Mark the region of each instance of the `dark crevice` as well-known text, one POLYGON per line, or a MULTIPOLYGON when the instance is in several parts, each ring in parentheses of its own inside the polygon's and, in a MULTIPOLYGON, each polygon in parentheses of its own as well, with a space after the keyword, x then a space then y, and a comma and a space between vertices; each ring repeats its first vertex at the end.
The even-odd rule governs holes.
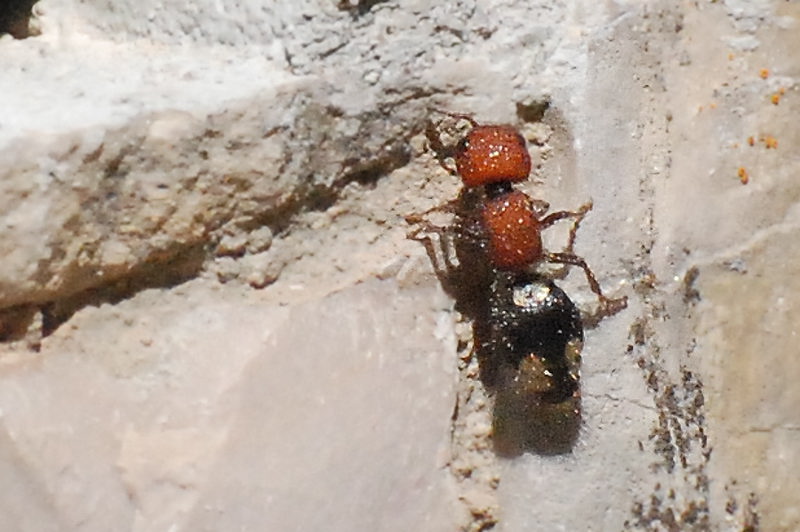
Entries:
POLYGON ((292 224, 296 216, 304 212, 315 211, 324 211, 333 206, 339 199, 344 188, 354 183, 366 188, 374 188, 379 180, 396 169, 408 164, 412 156, 405 140, 381 150, 382 155, 368 160, 353 159, 343 162, 346 169, 331 185, 312 184, 316 181, 312 176, 306 176, 286 201, 253 220, 248 226, 258 227, 266 225, 277 235, 284 233, 292 224))
POLYGON ((30 20, 32 16, 32 9, 37 0, 5 0, 0 6, 0 34, 8 33, 17 39, 23 39, 34 35, 35 34, 30 27, 30 20))
POLYGON ((369 13, 375 5, 388 2, 388 0, 360 0, 353 2, 350 0, 340 0, 337 6, 340 10, 349 12, 354 19, 359 18, 369 13))
MULTIPOLYGON (((244 229, 266 226, 279 236, 289 229, 297 216, 303 212, 327 210, 339 200, 344 189, 353 184, 366 188, 374 188, 380 179, 409 163, 412 157, 408 139, 420 129, 419 123, 410 125, 401 136, 387 139, 381 144, 371 144, 371 140, 376 138, 376 132, 382 136, 382 125, 396 108, 380 107, 373 112, 359 115, 361 126, 355 134, 343 137, 327 134, 316 141, 318 148, 314 151, 344 152, 345 157, 335 163, 339 168, 335 173, 332 180, 316 178, 314 173, 303 176, 290 195, 275 207, 251 220, 244 229)), ((330 119, 342 119, 346 116, 343 110, 334 106, 326 106, 324 110, 324 117, 317 117, 314 121, 323 124, 330 119)), ((332 126, 325 131, 335 131, 332 126)))
POLYGON ((529 123, 534 123, 542 121, 546 112, 550 106, 550 99, 545 99, 541 100, 535 100, 529 103, 516 103, 516 113, 520 120, 529 123))
POLYGON ((337 180, 336 187, 340 188, 349 183, 354 182, 363 186, 374 187, 380 178, 405 165, 410 162, 411 156, 407 143, 403 142, 388 146, 383 151, 383 155, 374 159, 367 161, 354 160, 346 161, 347 171, 341 178, 337 180))
POLYGON ((45 304, 41 305, 42 319, 42 336, 45 337, 51 334, 77 311, 88 306, 98 306, 105 303, 116 304, 144 290, 158 288, 164 289, 176 286, 194 278, 199 274, 207 255, 205 245, 197 244, 186 248, 164 259, 150 261, 136 267, 124 277, 45 304))
POLYGON ((23 304, 0 310, 0 342, 11 342, 21 340, 25 338, 35 319, 36 313, 38 310, 35 305, 23 304))

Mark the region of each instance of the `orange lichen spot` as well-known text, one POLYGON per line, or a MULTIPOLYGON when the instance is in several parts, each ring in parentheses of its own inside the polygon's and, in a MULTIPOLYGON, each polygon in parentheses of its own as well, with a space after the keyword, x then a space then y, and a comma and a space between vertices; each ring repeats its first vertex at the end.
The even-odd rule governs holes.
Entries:
POLYGON ((755 142, 755 138, 753 136, 749 136, 747 140, 748 145, 750 146, 754 146, 755 142))
POLYGON ((712 109, 716 109, 717 105, 716 102, 713 102, 709 104, 709 108, 712 109))
POLYGON ((527 150, 525 139, 512 126, 496 125, 478 125, 470 130, 459 144, 455 155, 456 169, 466 187, 475 187, 503 181, 516 182, 527 179, 531 169, 531 160, 527 150))
POLYGON ((775 137, 768 135, 764 138, 765 145, 767 149, 777 149, 778 145, 778 141, 775 137))
POLYGON ((784 87, 780 87, 777 92, 773 93, 770 97, 771 102, 775 105, 778 105, 781 99, 785 94, 786 93, 786 89, 784 87))
POLYGON ((764 68, 763 68, 759 70, 759 75, 761 78, 762 79, 766 80, 769 76, 770 73, 768 69, 764 68))
POLYGON ((735 58, 735 54, 731 52, 729 52, 728 55, 728 59, 729 61, 734 59, 735 58))
POLYGON ((488 236, 490 259, 497 268, 503 270, 521 270, 538 261, 542 255, 542 244, 540 223, 535 214, 529 197, 521 191, 513 191, 488 200, 483 210, 483 222, 488 236))
POLYGON ((747 171, 744 167, 739 167, 737 173, 741 183, 746 185, 749 181, 749 175, 747 171))

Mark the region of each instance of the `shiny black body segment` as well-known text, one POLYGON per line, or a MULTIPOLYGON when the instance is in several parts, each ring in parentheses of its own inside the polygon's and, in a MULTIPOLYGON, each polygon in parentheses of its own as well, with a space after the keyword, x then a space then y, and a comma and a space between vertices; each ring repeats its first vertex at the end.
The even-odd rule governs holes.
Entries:
POLYGON ((562 454, 571 451, 580 427, 580 394, 579 381, 580 357, 583 341, 583 329, 579 311, 566 294, 550 279, 532 273, 516 274, 495 272, 484 320, 475 321, 476 353, 479 361, 482 381, 496 395, 493 423, 495 448, 500 454, 513 456, 528 451, 540 454, 562 454))

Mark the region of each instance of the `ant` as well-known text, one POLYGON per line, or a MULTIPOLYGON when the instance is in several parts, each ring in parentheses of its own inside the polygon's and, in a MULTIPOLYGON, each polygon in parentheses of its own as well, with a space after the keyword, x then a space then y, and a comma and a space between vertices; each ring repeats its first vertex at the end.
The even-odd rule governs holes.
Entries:
POLYGON ((579 370, 584 327, 579 312, 569 297, 546 276, 536 271, 538 265, 545 262, 578 266, 584 271, 590 288, 599 298, 598 316, 611 315, 626 307, 626 298, 612 299, 605 296, 587 262, 572 252, 577 226, 592 206, 591 201, 575 211, 559 211, 547 214, 549 203, 529 196, 512 186, 530 177, 531 163, 525 140, 516 129, 507 125, 483 125, 467 115, 442 112, 455 119, 466 121, 471 127, 455 145, 444 145, 437 125, 430 121, 426 130, 428 142, 440 164, 449 174, 460 177, 464 186, 456 199, 406 220, 417 226, 408 236, 423 243, 443 286, 456 299, 456 309, 472 319, 475 352, 479 363, 481 379, 490 391, 496 392, 494 419, 495 448, 503 454, 514 454, 527 449, 549 454, 567 452, 577 438, 580 416, 579 370), (541 232, 559 221, 574 218, 566 250, 556 253, 544 250, 541 232), (426 221, 425 215, 437 210, 451 212, 457 217, 451 226, 436 226, 426 221), (444 264, 438 265, 434 236, 438 237, 444 264), (452 157, 455 167, 446 164, 452 157))
MULTIPOLYGON (((483 188, 485 197, 479 207, 482 227, 476 234, 474 224, 470 228, 474 238, 483 238, 487 242, 489 259, 496 269, 504 271, 520 271, 532 268, 543 262, 579 266, 584 272, 591 290, 597 295, 600 305, 598 312, 601 316, 612 315, 627 307, 627 298, 612 299, 605 296, 595 276, 584 259, 572 253, 577 226, 593 205, 590 201, 575 211, 559 211, 548 214, 549 204, 542 200, 535 200, 522 191, 516 190, 511 185, 529 178, 531 163, 525 140, 511 125, 481 125, 468 115, 444 113, 454 118, 466 120, 472 127, 461 139, 454 149, 443 144, 434 124, 430 122, 426 131, 426 136, 441 166, 452 175, 460 177, 466 189, 483 188), (542 246, 542 231, 558 222, 568 218, 574 218, 566 251, 555 253, 547 251, 542 246), (446 160, 449 156, 455 160, 455 169, 447 165, 446 160)), ((455 231, 463 230, 456 223, 455 231)))

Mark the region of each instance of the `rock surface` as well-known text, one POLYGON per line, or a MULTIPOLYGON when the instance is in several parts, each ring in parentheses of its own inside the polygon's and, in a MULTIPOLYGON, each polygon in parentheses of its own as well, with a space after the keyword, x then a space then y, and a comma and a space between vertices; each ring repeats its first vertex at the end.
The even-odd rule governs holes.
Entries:
MULTIPOLYGON (((793 2, 533 2, 415 1, 195 2, 42 0, 34 6, 31 27, 0 38, 0 337, 0 529, 21 531, 70 530, 797 530, 800 455, 800 361, 794 344, 800 319, 800 247, 793 235, 800 224, 797 134, 800 6, 793 2), (526 190, 560 210, 595 203, 578 233, 577 251, 588 259, 607 292, 629 295, 629 309, 587 330, 582 369, 583 427, 571 454, 500 457, 491 450, 491 404, 469 356, 470 334, 439 285, 422 245, 407 239, 407 218, 454 197, 459 188, 425 148, 423 130, 434 108, 473 113, 479 121, 514 123, 530 141, 535 169, 526 190)), ((583 309, 596 304, 577 271, 560 283, 583 309)), ((557 248, 566 232, 555 230, 547 242, 557 248)))

